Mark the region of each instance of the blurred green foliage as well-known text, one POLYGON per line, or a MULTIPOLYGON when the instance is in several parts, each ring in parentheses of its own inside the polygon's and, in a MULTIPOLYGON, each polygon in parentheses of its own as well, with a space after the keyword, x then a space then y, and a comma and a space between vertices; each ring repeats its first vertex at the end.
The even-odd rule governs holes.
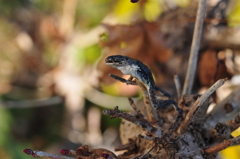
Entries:
POLYGON ((55 1, 43 0, 32 0, 31 3, 32 3, 32 7, 36 8, 38 10, 42 12, 40 13, 49 14, 47 15, 56 14, 61 14, 62 10, 62 5, 63 1, 59 0, 55 1))
POLYGON ((5 136, 9 136, 9 133, 11 129, 11 125, 13 118, 9 111, 7 109, 1 108, 0 111, 0 131, 1 129, 0 134, 0 145, 4 145, 4 143, 7 143, 9 139, 5 136))
POLYGON ((100 56, 101 54, 101 49, 99 45, 98 44, 94 44, 94 45, 89 46, 85 48, 79 48, 78 51, 76 61, 79 65, 93 65, 100 56))
POLYGON ((6 16, 10 16, 16 8, 17 9, 23 7, 27 7, 31 4, 30 0, 1 0, 0 3, 0 13, 5 15, 6 16))
POLYGON ((26 143, 16 143, 14 138, 13 138, 11 133, 12 131, 12 125, 14 121, 14 117, 9 110, 2 108, 0 108, 0 154, 1 158, 8 159, 14 158, 18 158, 20 159, 25 157, 21 150, 26 146, 26 143))
POLYGON ((76 12, 76 18, 75 16, 76 22, 76 27, 81 28, 81 29, 85 28, 89 29, 98 25, 109 12, 111 12, 111 6, 114 5, 114 1, 108 0, 95 0, 93 1, 78 1, 78 6, 76 12))

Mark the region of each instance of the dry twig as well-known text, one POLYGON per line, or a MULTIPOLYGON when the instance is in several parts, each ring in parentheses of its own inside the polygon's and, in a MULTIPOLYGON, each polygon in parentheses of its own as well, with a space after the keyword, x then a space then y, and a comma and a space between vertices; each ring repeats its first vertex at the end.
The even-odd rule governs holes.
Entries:
POLYGON ((238 114, 235 118, 229 121, 225 122, 226 126, 229 127, 229 128, 231 131, 232 132, 239 128, 240 126, 240 114, 238 114))
POLYGON ((206 10, 206 0, 199 0, 198 8, 197 12, 197 16, 195 25, 193 37, 189 60, 187 72, 184 84, 182 95, 191 94, 193 83, 196 71, 198 56, 199 46, 200 48, 200 42, 202 34, 203 23, 206 10))
POLYGON ((105 115, 109 115, 113 117, 111 118, 120 118, 124 119, 141 127, 145 130, 152 134, 153 135, 157 137, 162 137, 163 133, 163 132, 156 128, 151 125, 148 121, 144 119, 143 121, 143 119, 141 120, 137 118, 136 117, 124 112, 120 111, 117 106, 116 108, 115 106, 115 109, 113 110, 104 109, 102 113, 105 115))
POLYGON ((134 103, 134 100, 133 102, 132 98, 129 97, 128 99, 131 107, 135 110, 139 118, 144 120, 144 116, 143 115, 134 103))
POLYGON ((207 135, 207 138, 211 139, 211 142, 214 143, 219 143, 217 142, 225 140, 231 138, 232 138, 231 133, 237 129, 238 127, 239 129, 240 123, 240 114, 238 114, 238 116, 231 120, 224 123, 219 123, 212 129, 208 131, 206 137, 207 135))
POLYGON ((198 116, 197 113, 199 113, 204 114, 201 112, 205 112, 206 110, 206 104, 208 104, 208 100, 209 98, 212 94, 215 91, 221 86, 222 86, 227 79, 221 79, 216 82, 200 97, 194 104, 189 111, 184 120, 180 126, 178 130, 179 135, 180 134, 184 133, 187 129, 190 123, 195 120, 198 120, 198 116), (203 106, 205 107, 202 107, 203 106))
POLYGON ((224 141, 216 145, 210 147, 206 149, 205 148, 205 152, 209 154, 214 153, 216 153, 230 146, 235 145, 239 145, 240 143, 240 136, 230 139, 224 141))
POLYGON ((34 157, 46 157, 54 159, 75 159, 71 157, 70 157, 55 155, 51 154, 41 151, 34 151, 30 149, 24 149, 23 152, 34 157))
POLYGON ((16 101, 0 101, 0 107, 7 108, 30 108, 39 107, 50 106, 62 103, 63 102, 63 98, 60 96, 54 96, 52 97, 45 98, 39 99, 24 100, 16 101))
POLYGON ((227 97, 215 106, 206 119, 206 120, 204 123, 204 128, 208 130, 212 129, 217 123, 221 122, 225 122, 231 120, 237 116, 239 114, 240 110, 240 86, 239 86, 235 89, 234 89, 232 93, 227 97))

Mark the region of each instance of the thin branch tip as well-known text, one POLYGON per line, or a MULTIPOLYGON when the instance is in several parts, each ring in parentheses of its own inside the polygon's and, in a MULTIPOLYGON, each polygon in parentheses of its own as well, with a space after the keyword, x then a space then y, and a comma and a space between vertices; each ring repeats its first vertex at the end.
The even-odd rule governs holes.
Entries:
POLYGON ((103 115, 109 115, 110 113, 111 112, 107 109, 104 109, 102 112, 103 115))

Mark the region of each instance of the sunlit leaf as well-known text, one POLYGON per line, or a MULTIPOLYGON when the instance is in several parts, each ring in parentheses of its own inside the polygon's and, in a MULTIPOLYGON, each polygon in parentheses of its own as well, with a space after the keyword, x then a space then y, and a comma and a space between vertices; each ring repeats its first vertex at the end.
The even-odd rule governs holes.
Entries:
MULTIPOLYGON (((240 145, 238 146, 233 146, 229 147, 226 149, 221 151, 221 154, 224 159, 239 159, 240 153, 240 145)), ((236 137, 240 135, 240 128, 239 128, 233 132, 232 135, 232 136, 236 137)))
POLYGON ((85 53, 86 62, 90 64, 92 64, 100 57, 101 51, 100 47, 96 44, 91 46, 87 48, 86 48, 84 53, 85 53))
POLYGON ((106 85, 104 84, 103 83, 101 87, 103 92, 107 93, 107 94, 115 96, 119 96, 120 92, 119 88, 118 90, 119 86, 117 83, 113 83, 115 84, 106 85))
POLYGON ((156 20, 159 15, 161 14, 162 10, 160 4, 158 0, 150 0, 149 2, 148 0, 146 4, 145 2, 145 4, 144 8, 145 6, 144 14, 146 19, 150 21, 152 21, 156 20))
POLYGON ((116 4, 114 8, 114 12, 113 14, 120 20, 118 21, 125 22, 129 22, 132 18, 134 14, 138 12, 139 8, 139 7, 138 3, 131 3, 127 0, 119 0, 117 4, 116 4))
POLYGON ((191 0, 175 0, 175 1, 179 6, 183 7, 187 7, 189 5, 190 1, 191 0))
POLYGON ((230 12, 228 16, 229 24, 228 22, 229 26, 235 27, 233 26, 239 26, 240 24, 240 1, 236 1, 235 4, 236 2, 235 6, 230 12))
POLYGON ((77 63, 82 65, 83 64, 93 64, 99 57, 101 53, 101 51, 100 47, 96 44, 85 48, 80 48, 78 51, 76 57, 77 55, 77 63))
POLYGON ((103 42, 107 42, 108 40, 108 34, 104 33, 102 33, 99 38, 100 38, 100 41, 103 42))

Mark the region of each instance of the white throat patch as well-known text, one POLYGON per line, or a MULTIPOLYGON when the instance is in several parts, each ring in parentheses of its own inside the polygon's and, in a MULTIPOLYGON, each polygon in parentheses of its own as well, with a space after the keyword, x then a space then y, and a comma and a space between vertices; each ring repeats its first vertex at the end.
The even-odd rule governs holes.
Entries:
POLYGON ((129 65, 121 67, 117 68, 120 70, 121 70, 122 73, 128 75, 132 75, 133 73, 134 72, 138 70, 139 68, 140 70, 139 66, 133 65, 129 65))

